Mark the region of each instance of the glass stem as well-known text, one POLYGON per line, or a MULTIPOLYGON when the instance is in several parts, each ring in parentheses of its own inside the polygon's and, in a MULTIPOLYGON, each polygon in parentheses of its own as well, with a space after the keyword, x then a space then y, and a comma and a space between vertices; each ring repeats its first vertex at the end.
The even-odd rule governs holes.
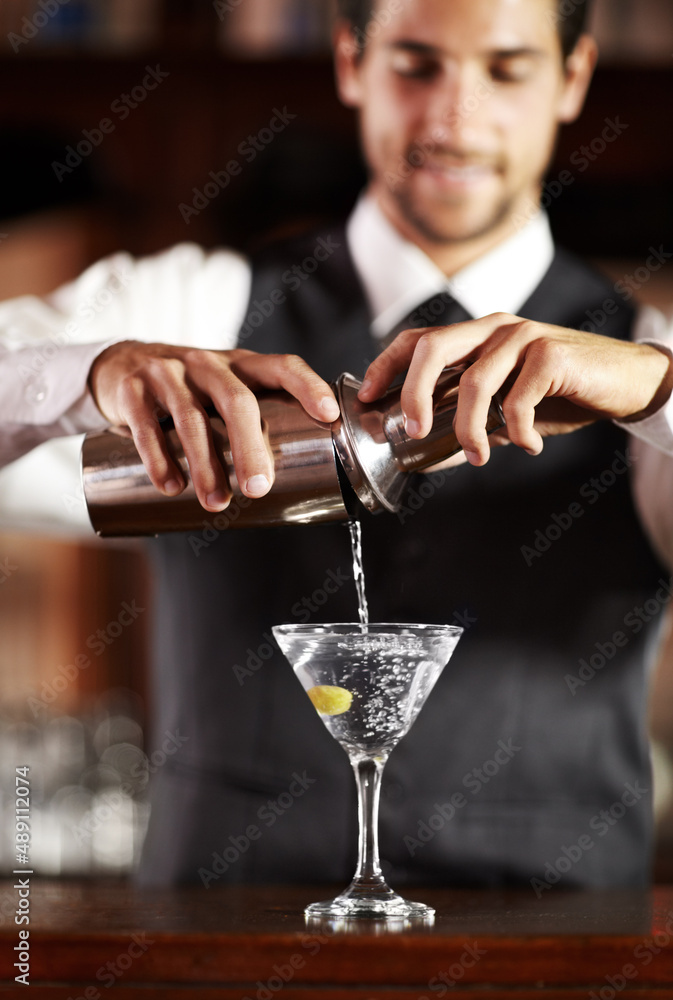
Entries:
POLYGON ((359 839, 358 846, 358 864, 353 882, 372 886, 385 886, 385 880, 382 874, 379 861, 378 828, 378 819, 381 778, 387 756, 385 757, 356 759, 352 761, 358 792, 359 839))

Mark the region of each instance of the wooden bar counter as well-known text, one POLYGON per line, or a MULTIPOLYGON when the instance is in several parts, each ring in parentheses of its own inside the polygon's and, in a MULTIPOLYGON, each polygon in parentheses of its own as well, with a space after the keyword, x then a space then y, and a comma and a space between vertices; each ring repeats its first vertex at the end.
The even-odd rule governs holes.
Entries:
MULTIPOLYGON (((448 996, 484 1000, 499 997, 524 1000, 535 997, 611 1000, 615 997, 673 998, 673 886, 648 891, 565 891, 553 886, 538 900, 532 889, 491 891, 435 889, 404 890, 406 895, 432 904, 438 913, 433 927, 412 929, 361 922, 357 927, 307 926, 302 913, 305 903, 330 896, 332 887, 239 886, 150 891, 118 883, 51 881, 31 876, 29 899, 29 996, 97 1000, 113 986, 119 1000, 200 998, 204 1000, 324 1000, 430 1000, 448 996)), ((18 878, 0 883, 0 997, 24 995, 15 981, 20 929, 13 918, 19 904, 18 878)))

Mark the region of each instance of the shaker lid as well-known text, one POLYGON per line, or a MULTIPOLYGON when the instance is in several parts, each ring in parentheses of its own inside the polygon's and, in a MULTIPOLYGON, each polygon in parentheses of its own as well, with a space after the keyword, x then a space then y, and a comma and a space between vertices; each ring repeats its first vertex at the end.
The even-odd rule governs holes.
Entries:
POLYGON ((336 454, 353 488, 362 504, 370 511, 383 508, 391 512, 398 511, 409 483, 409 472, 398 464, 393 446, 385 431, 385 425, 389 417, 392 401, 399 398, 399 389, 390 390, 374 403, 362 403, 357 395, 362 383, 352 375, 345 373, 338 378, 335 388, 342 416, 332 425, 332 435, 336 454))

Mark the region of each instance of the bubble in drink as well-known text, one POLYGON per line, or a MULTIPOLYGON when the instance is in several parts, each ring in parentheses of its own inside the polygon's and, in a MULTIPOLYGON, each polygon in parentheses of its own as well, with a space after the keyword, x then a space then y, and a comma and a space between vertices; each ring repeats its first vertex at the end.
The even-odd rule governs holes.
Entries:
POLYGON ((332 736, 347 750, 360 754, 375 755, 391 750, 410 728, 441 672, 457 639, 453 637, 373 632, 323 635, 313 640, 305 636, 296 637, 297 648, 293 648, 293 636, 283 639, 283 648, 299 679, 332 736))

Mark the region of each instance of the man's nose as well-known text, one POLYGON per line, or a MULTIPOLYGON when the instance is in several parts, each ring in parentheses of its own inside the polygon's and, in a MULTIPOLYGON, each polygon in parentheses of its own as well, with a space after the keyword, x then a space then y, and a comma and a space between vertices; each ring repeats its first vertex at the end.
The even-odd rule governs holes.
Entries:
POLYGON ((468 141, 471 134, 477 132, 485 114, 488 98, 491 92, 487 82, 476 68, 467 66, 452 68, 446 71, 438 83, 429 112, 429 121, 435 140, 439 142, 459 142, 468 141))

